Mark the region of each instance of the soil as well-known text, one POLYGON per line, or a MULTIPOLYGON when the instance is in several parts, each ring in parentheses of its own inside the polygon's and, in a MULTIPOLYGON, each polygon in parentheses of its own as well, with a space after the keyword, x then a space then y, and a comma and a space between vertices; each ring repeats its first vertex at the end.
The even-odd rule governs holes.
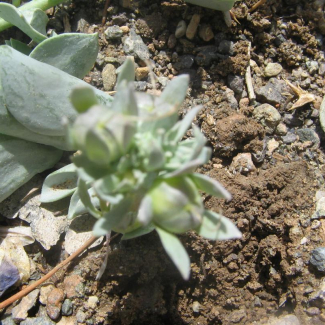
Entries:
MULTIPOLYGON (((199 125, 213 151, 211 161, 199 170, 222 183, 234 197, 229 203, 203 194, 206 207, 224 215, 234 221, 243 234, 242 240, 219 242, 208 241, 191 232, 180 237, 190 255, 192 271, 190 281, 184 281, 163 250, 157 234, 153 233, 130 241, 121 241, 119 236, 112 241, 106 270, 99 282, 95 280, 106 251, 105 245, 91 249, 73 262, 65 271, 58 272, 51 282, 56 287, 64 290, 73 305, 73 314, 58 318, 55 322, 89 324, 210 324, 282 324, 285 315, 294 315, 298 318, 290 324, 325 324, 324 274, 316 270, 310 263, 312 249, 325 246, 325 222, 321 217, 312 219, 315 212, 316 192, 324 191, 324 134, 319 124, 319 104, 325 93, 324 82, 325 66, 323 36, 325 32, 325 20, 321 1, 301 0, 269 0, 251 13, 247 11, 258 1, 248 0, 237 2, 233 11, 238 20, 227 27, 220 12, 185 4, 182 0, 168 1, 140 0, 136 1, 111 1, 108 8, 106 26, 100 26, 104 1, 95 2, 76 0, 51 12, 49 27, 60 33, 69 28, 63 17, 67 17, 73 31, 99 32, 100 52, 117 68, 125 56, 121 40, 107 41, 103 32, 113 24, 136 29, 149 49, 157 77, 172 78, 176 74, 189 73, 191 77, 191 87, 180 115, 184 115, 192 106, 202 104, 203 108, 195 123, 199 125), (196 35, 191 41, 185 37, 171 40, 179 21, 183 19, 188 23, 195 12, 201 15, 200 26, 209 25, 215 36, 208 42, 196 35), (263 103, 272 104, 281 115, 280 122, 287 131, 271 127, 254 116, 254 108, 263 103), (275 99, 258 93, 271 80, 263 73, 269 63, 281 63, 282 71, 274 77, 281 90, 275 99), (292 91, 282 80, 287 80, 315 96, 316 100, 293 111, 289 110, 295 100, 292 91), (254 90, 258 94, 256 103, 249 101, 244 76, 250 63, 254 90), (224 40, 233 43, 232 52, 209 55, 224 40), (247 159, 236 163, 234 158, 243 153, 248 154, 247 159), (230 80, 236 76, 243 86, 232 86, 230 80), (99 298, 96 307, 89 304, 89 296, 99 298), (194 62, 189 66, 182 63, 189 54, 194 62), (303 137, 301 130, 311 130, 307 139, 303 137), (300 135, 290 142, 286 135, 300 135), (312 70, 310 66, 317 63, 318 69, 312 70)), ((66 257, 63 234, 58 244, 46 252, 38 243, 28 249, 31 257, 41 251, 42 256, 33 276, 35 280, 66 257)), ((101 71, 106 63, 98 61, 85 80, 103 90, 101 71)), ((46 307, 39 303, 29 311, 28 317, 46 316, 46 307)), ((2 217, 0 223, 10 225, 18 222, 2 217)), ((12 314, 10 306, 2 315, 2 320, 12 314)), ((21 33, 15 30, 10 32, 21 37, 21 33)), ((135 59, 137 65, 142 66, 141 60, 135 59)), ((145 87, 152 88, 148 79, 145 87)))

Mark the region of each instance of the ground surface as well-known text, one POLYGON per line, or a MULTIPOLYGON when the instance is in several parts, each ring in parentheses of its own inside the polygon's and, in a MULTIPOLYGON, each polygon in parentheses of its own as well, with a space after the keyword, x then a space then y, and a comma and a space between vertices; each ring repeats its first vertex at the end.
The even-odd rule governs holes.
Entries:
MULTIPOLYGON (((210 242, 191 233, 181 236, 192 261, 192 273, 190 281, 184 282, 162 248, 155 233, 131 241, 120 242, 119 237, 113 240, 107 269, 100 281, 94 281, 105 252, 105 245, 93 248, 70 265, 65 272, 58 272, 51 284, 64 291, 65 298, 57 298, 61 313, 54 321, 63 324, 156 324, 272 324, 283 324, 283 316, 292 315, 290 324, 325 324, 325 289, 322 278, 324 274, 310 264, 313 249, 325 246, 325 224, 322 211, 315 215, 317 198, 323 197, 324 183, 324 156, 322 146, 324 135, 319 123, 319 106, 325 91, 323 78, 325 73, 323 36, 325 29, 323 1, 299 0, 269 0, 254 12, 247 13, 256 0, 238 1, 233 11, 240 23, 233 22, 231 27, 226 26, 221 13, 185 4, 181 1, 111 1, 105 27, 100 24, 104 3, 78 0, 56 11, 48 26, 60 33, 67 30, 100 33, 100 54, 93 70, 84 80, 102 89, 104 76, 100 73, 108 63, 117 68, 125 58, 125 39, 132 27, 139 34, 149 50, 151 60, 155 63, 154 72, 158 78, 157 88, 177 74, 190 73, 191 85, 181 116, 191 107, 202 103, 204 107, 195 123, 200 126, 214 152, 210 163, 199 170, 220 181, 233 195, 232 201, 224 202, 208 196, 204 198, 207 208, 221 212, 235 222, 244 235, 242 240, 223 242, 210 242), (184 20, 188 25, 194 13, 201 15, 200 32, 190 39, 185 36, 176 39, 174 35, 179 21, 184 20), (302 87, 306 92, 315 96, 315 100, 294 110, 289 110, 297 99, 285 80, 302 87), (244 76, 249 64, 254 89, 257 96, 256 102, 249 101, 244 76), (124 36, 115 40, 107 40, 103 32, 111 25, 123 26, 124 36), (279 63, 283 69, 269 73, 270 63, 279 63), (269 110, 260 104, 273 105, 269 110), (66 305, 73 306, 67 313, 66 305)), ((59 242, 46 252, 38 243, 28 249, 36 264, 32 279, 36 279, 65 258, 63 233, 59 242)), ((29 311, 27 324, 36 324, 36 316, 44 324, 54 314, 43 304, 38 303, 29 311)), ((153 87, 149 79, 136 83, 139 89, 149 89, 153 87)), ((12 314, 10 308, 1 315, 9 324, 12 314)), ((17 220, 6 219, 3 211, 2 224, 17 224, 17 220)), ((142 67, 142 61, 136 57, 135 62, 142 67)), ((9 199, 6 204, 11 204, 15 199, 9 199)))

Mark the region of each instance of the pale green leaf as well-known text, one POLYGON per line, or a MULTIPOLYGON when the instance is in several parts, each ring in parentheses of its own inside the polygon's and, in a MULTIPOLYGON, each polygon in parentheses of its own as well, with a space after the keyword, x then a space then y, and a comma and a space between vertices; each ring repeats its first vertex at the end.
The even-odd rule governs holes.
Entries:
POLYGON ((231 200, 231 194, 217 181, 205 175, 197 173, 193 173, 195 174, 190 175, 191 178, 199 189, 207 193, 220 198, 224 198, 227 200, 231 200))
POLYGON ((197 229, 197 233, 203 237, 212 240, 221 240, 240 239, 242 236, 242 234, 231 220, 221 215, 209 210, 205 210, 201 226, 197 229))
POLYGON ((127 58, 125 62, 118 68, 116 72, 118 73, 117 86, 119 86, 122 81, 126 81, 127 83, 132 82, 134 82, 135 78, 135 67, 133 59, 129 58, 127 58))
POLYGON ((188 255, 184 247, 178 238, 174 235, 160 228, 156 227, 157 232, 159 236, 163 246, 166 252, 180 272, 182 276, 185 280, 188 280, 190 276, 190 260, 188 255))
POLYGON ((79 178, 78 181, 78 194, 82 203, 87 209, 90 214, 97 218, 99 218, 102 216, 101 215, 100 211, 97 210, 92 201, 88 189, 86 182, 79 178))
POLYGON ((43 183, 40 201, 44 203, 52 202, 56 201, 73 194, 77 187, 77 175, 76 168, 74 164, 70 164, 48 175, 43 183))
POLYGON ((137 229, 130 232, 126 233, 122 236, 121 240, 127 240, 142 236, 147 234, 151 232, 155 229, 155 226, 152 224, 147 224, 149 225, 138 228, 137 229))
POLYGON ((31 52, 30 57, 39 61, 53 66, 71 75, 81 79, 91 70, 96 60, 98 52, 98 34, 65 33, 60 35, 49 38, 40 44, 31 52))
POLYGON ((61 157, 62 151, 55 148, 26 141, 0 134, 0 177, 1 181, 0 186, 0 202, 6 198, 21 186, 29 180, 36 174, 41 172, 54 166, 61 157))
POLYGON ((91 107, 98 104, 98 100, 92 88, 88 87, 77 87, 72 90, 70 95, 70 99, 72 104, 76 110, 80 113, 82 113, 86 111, 91 107))

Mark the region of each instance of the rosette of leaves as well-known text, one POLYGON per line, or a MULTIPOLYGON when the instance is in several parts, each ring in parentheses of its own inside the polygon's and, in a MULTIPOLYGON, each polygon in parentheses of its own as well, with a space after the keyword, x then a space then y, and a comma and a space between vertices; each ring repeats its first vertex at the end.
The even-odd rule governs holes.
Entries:
POLYGON ((185 98, 188 85, 188 76, 181 76, 173 79, 159 97, 145 93, 135 92, 133 87, 134 67, 132 60, 126 60, 119 74, 117 92, 112 103, 108 106, 99 105, 93 92, 88 89, 77 88, 72 92, 71 100, 79 114, 74 123, 68 125, 68 136, 71 144, 78 152, 71 158, 73 163, 49 175, 44 182, 41 198, 41 202, 52 202, 72 194, 68 216, 72 218, 86 212, 98 219, 94 226, 94 234, 98 236, 106 234, 111 231, 123 233, 122 239, 130 239, 156 230, 167 253, 178 268, 184 279, 188 279, 190 272, 190 261, 185 249, 176 235, 192 230, 206 238, 214 240, 223 240, 241 237, 241 233, 229 219, 217 213, 205 209, 200 195, 201 191, 229 200, 231 196, 221 184, 207 176, 195 173, 195 169, 209 160, 212 150, 205 145, 207 141, 197 126, 192 125, 192 137, 181 141, 201 107, 196 107, 190 110, 183 120, 178 121, 178 110, 185 98))
MULTIPOLYGON (((81 80, 93 66, 97 57, 98 49, 98 34, 84 34, 68 33, 60 35, 53 34, 49 39, 46 34, 47 15, 40 9, 30 8, 26 10, 18 9, 7 3, 0 3, 0 16, 18 27, 29 36, 38 44, 33 48, 17 40, 13 39, 6 41, 6 45, 0 47, 0 178, 3 180, 0 185, 0 202, 7 197, 36 174, 52 167, 60 158, 63 150, 72 150, 65 139, 65 130, 62 124, 62 118, 65 117, 72 122, 78 115, 70 102, 69 95, 74 87, 80 86, 92 88, 81 80)), ((110 96, 93 88, 100 103, 105 104, 111 100, 110 96)), ((41 1, 32 1, 34 5, 45 4, 41 1)))

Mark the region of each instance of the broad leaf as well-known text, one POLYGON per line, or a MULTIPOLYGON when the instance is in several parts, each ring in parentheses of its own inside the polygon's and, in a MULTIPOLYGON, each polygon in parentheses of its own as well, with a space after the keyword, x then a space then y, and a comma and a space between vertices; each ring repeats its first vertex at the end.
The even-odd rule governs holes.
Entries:
POLYGON ((117 74, 118 72, 117 87, 118 87, 122 81, 126 81, 127 83, 132 82, 134 82, 135 78, 135 67, 133 58, 128 57, 126 60, 123 64, 123 65, 118 68, 116 72, 117 74))
POLYGON ((54 172, 47 176, 43 184, 42 188, 42 192, 41 196, 40 201, 44 203, 56 201, 73 194, 77 187, 77 174, 75 165, 70 164, 54 172))
POLYGON ((220 198, 224 198, 228 200, 231 200, 231 195, 220 183, 213 179, 205 175, 197 173, 193 173, 195 174, 190 175, 191 178, 199 189, 207 193, 220 198))
POLYGON ((197 229, 197 233, 202 236, 208 239, 213 240, 221 240, 240 239, 242 236, 242 234, 231 220, 221 215, 209 210, 205 210, 201 226, 197 229))
POLYGON ((86 182, 79 178, 78 183, 78 194, 83 205, 87 208, 88 212, 96 218, 100 218, 101 216, 101 214, 99 210, 97 210, 92 201, 91 198, 86 182))
MULTIPOLYGON (((77 114, 69 99, 70 92, 74 87, 81 86, 89 86, 84 82, 56 68, 33 59, 22 54, 7 46, 0 46, 0 82, 2 86, 3 95, 3 99, 5 106, 15 119, 25 127, 33 132, 44 135, 57 136, 64 136, 66 132, 62 120, 63 117, 70 121, 74 120, 77 114)), ((112 100, 110 96, 94 88, 97 97, 102 104, 108 103, 112 100)))
POLYGON ((78 113, 82 113, 86 111, 91 107, 98 104, 98 101, 94 92, 92 88, 88 87, 79 87, 73 89, 70 95, 71 102, 78 113))
POLYGON ((9 39, 11 40, 5 43, 10 46, 16 50, 26 55, 28 55, 30 54, 32 50, 29 46, 22 42, 14 39, 9 39))
POLYGON ((136 229, 136 230, 126 233, 122 236, 121 240, 127 240, 142 236, 143 235, 145 235, 151 232, 155 229, 155 226, 153 224, 149 224, 146 226, 144 226, 136 229))
POLYGON ((88 34, 66 33, 47 39, 40 44, 31 52, 30 57, 39 61, 53 66, 71 75, 81 79, 91 70, 96 60, 99 48, 98 43, 98 34, 88 34))
POLYGON ((23 13, 12 5, 7 3, 0 3, 0 17, 15 26, 16 26, 36 42, 39 43, 48 38, 44 35, 46 25, 48 20, 47 16, 42 10, 38 9, 34 9, 27 12, 27 10, 23 13))
POLYGON ((159 236, 163 246, 166 252, 178 269, 185 280, 188 280, 190 276, 190 260, 188 255, 184 247, 178 238, 174 235, 160 228, 156 227, 157 232, 159 236))
POLYGON ((6 198, 21 186, 33 177, 34 175, 52 167, 60 158, 63 152, 52 147, 42 145, 26 141, 0 134, 0 177, 1 181, 0 186, 0 202, 6 198))

